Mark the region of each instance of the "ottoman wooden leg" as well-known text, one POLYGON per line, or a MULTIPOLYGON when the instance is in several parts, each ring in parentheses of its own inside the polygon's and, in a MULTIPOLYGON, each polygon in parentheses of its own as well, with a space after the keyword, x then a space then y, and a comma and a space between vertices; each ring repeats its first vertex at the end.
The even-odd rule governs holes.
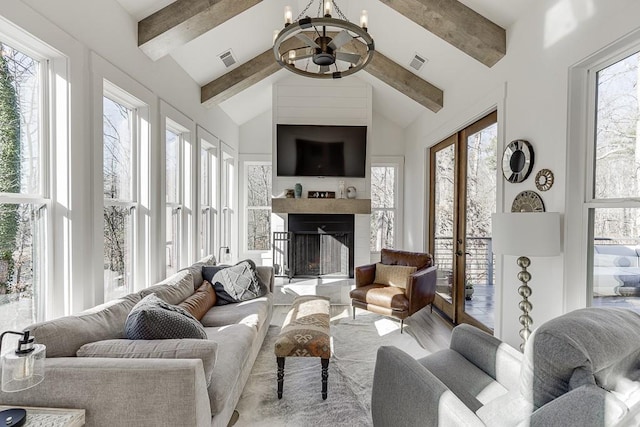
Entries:
POLYGON ((285 358, 283 357, 277 357, 277 387, 278 387, 277 391, 278 399, 282 399, 283 389, 284 374, 285 358))
POLYGON ((328 357, 327 359, 322 358, 321 360, 322 370, 322 400, 326 400, 327 396, 328 376, 328 369, 329 361, 328 357))

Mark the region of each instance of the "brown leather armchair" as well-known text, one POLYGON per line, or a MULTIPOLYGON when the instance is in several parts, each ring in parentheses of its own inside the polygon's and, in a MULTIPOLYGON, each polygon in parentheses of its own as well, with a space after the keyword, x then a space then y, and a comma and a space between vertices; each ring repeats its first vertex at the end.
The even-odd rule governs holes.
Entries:
POLYGON ((374 283, 376 275, 376 264, 367 265, 356 267, 355 274, 355 289, 350 292, 353 310, 353 318, 355 318, 356 307, 384 315, 401 319, 401 334, 404 323, 404 319, 430 304, 434 301, 436 290, 437 267, 433 266, 433 259, 430 254, 386 249, 381 250, 381 263, 387 265, 415 266, 417 270, 409 276, 405 289, 398 287, 374 283))

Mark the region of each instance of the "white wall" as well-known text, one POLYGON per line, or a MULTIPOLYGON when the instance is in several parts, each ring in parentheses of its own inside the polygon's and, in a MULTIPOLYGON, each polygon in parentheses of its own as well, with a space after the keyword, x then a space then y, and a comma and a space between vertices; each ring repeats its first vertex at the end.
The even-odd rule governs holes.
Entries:
MULTIPOLYGON (((453 88, 445 88, 445 107, 437 114, 425 113, 408 128, 406 134, 406 194, 427 194, 425 165, 428 146, 435 144, 497 106, 499 117, 499 144, 500 148, 513 139, 526 139, 532 143, 536 157, 532 176, 521 184, 509 184, 500 176, 498 210, 509 211, 513 198, 522 190, 536 190, 533 177, 539 169, 548 168, 554 172, 556 181, 552 189, 541 194, 547 211, 565 212, 566 163, 568 72, 570 66, 613 42, 639 26, 640 2, 629 0, 547 0, 533 3, 526 14, 508 30, 507 56, 486 72, 463 79, 453 88)), ((573 299, 585 300, 586 284, 578 291, 565 292, 564 276, 571 277, 571 272, 564 273, 564 262, 562 256, 549 259, 537 258, 532 260, 532 316, 536 326, 574 307, 573 299)), ((496 334, 515 346, 519 344, 518 302, 515 257, 505 257, 503 267, 497 276, 500 297, 496 302, 496 334)), ((410 197, 405 204, 405 246, 416 250, 425 248, 427 210, 423 204, 410 197)), ((573 242, 567 242, 563 251, 580 250, 573 242)))

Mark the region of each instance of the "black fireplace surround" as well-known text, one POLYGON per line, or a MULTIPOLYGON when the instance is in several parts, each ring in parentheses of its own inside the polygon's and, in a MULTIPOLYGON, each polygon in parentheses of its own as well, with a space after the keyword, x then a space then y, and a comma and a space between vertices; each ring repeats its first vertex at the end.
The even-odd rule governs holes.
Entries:
POLYGON ((304 276, 341 275, 354 278, 354 215, 350 214, 288 214, 288 231, 293 234, 290 246, 293 276, 304 276))

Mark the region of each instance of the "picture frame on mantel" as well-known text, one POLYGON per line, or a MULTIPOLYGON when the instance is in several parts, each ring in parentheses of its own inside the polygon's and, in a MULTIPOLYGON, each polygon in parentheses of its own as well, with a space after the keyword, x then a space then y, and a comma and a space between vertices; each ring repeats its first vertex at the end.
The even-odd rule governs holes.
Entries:
POLYGON ((324 198, 335 199, 335 191, 308 191, 308 198, 324 198))

